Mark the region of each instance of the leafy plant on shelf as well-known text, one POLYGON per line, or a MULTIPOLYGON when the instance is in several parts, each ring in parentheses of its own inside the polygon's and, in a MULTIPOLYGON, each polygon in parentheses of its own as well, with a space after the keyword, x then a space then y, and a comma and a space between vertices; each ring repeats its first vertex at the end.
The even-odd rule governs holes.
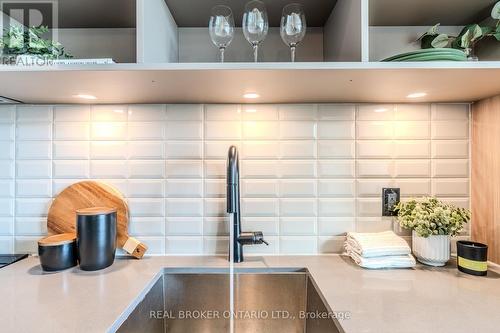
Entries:
POLYGON ((25 55, 32 55, 50 59, 67 58, 71 58, 72 56, 64 51, 64 47, 58 42, 43 38, 43 35, 49 31, 48 27, 44 26, 37 27, 33 27, 26 29, 20 26, 12 26, 5 29, 2 38, 0 38, 0 47, 3 51, 4 55, 10 56, 25 55))
POLYGON ((470 212, 469 210, 445 203, 433 197, 424 197, 420 199, 412 199, 406 202, 399 202, 394 209, 398 215, 398 220, 402 228, 416 231, 417 235, 426 238, 433 235, 448 235, 455 236, 463 230, 464 224, 470 220, 470 212))
POLYGON ((491 17, 495 20, 496 24, 492 26, 475 24, 471 24, 464 27, 458 36, 452 36, 443 33, 439 33, 439 28, 440 24, 437 24, 431 28, 417 40, 420 41, 422 49, 435 48, 451 48, 465 50, 468 54, 480 40, 490 37, 494 37, 498 41, 500 41, 500 0, 494 7, 491 13, 491 17))

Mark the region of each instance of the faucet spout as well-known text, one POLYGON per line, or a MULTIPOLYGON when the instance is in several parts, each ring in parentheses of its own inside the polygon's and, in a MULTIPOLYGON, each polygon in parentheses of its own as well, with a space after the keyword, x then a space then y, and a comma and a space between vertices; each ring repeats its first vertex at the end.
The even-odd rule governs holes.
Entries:
POLYGON ((238 263, 243 261, 243 245, 247 245, 264 244, 269 245, 264 239, 263 232, 241 232, 240 207, 239 174, 239 160, 238 151, 235 146, 231 146, 228 150, 226 188, 227 198, 227 212, 230 217, 230 227, 233 228, 233 246, 232 250, 230 245, 229 251, 233 251, 233 261, 238 263))

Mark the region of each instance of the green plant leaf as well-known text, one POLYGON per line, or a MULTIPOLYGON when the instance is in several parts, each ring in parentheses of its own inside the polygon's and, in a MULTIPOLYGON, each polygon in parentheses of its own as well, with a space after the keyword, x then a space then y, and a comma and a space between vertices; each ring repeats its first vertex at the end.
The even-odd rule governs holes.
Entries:
POLYGON ((500 1, 496 3, 492 10, 491 15, 492 18, 498 20, 500 19, 500 1))
POLYGON ((450 39, 448 35, 446 34, 441 34, 437 36, 436 36, 431 43, 432 47, 435 48, 444 48, 448 46, 450 41, 450 39))
POLYGON ((422 49, 426 49, 433 48, 432 44, 433 40, 439 35, 425 35, 421 40, 421 47, 422 49))
POLYGON ((435 36, 439 34, 438 29, 439 31, 440 22, 432 27, 418 38, 417 41, 421 41, 424 37, 429 36, 435 36))
POLYGON ((498 33, 497 33, 493 35, 497 40, 498 41, 500 41, 500 32, 498 33))

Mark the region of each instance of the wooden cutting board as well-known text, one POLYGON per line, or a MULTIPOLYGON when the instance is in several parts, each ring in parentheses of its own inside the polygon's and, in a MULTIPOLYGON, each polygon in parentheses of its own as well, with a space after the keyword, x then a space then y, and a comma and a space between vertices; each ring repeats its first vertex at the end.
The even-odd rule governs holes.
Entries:
POLYGON ((122 195, 119 191, 104 183, 93 181, 83 181, 74 184, 63 190, 53 201, 48 213, 47 226, 49 235, 65 233, 71 232, 76 233, 76 210, 84 208, 97 207, 108 207, 117 209, 117 247, 122 248, 131 255, 137 258, 141 258, 147 250, 147 246, 136 239, 128 235, 129 212, 127 203, 122 195))

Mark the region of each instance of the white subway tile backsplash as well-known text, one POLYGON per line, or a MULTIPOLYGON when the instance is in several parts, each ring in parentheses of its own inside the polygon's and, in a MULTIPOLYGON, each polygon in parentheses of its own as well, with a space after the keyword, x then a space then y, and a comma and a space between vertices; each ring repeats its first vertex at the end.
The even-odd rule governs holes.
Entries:
POLYGON ((273 140, 278 139, 279 135, 279 122, 257 121, 246 121, 242 123, 242 135, 243 139, 248 140, 273 140))
POLYGON ((90 121, 90 105, 58 105, 54 107, 54 122, 60 122, 62 121, 67 122, 78 122, 76 121, 86 122, 90 121))
POLYGON ((95 141, 90 143, 90 158, 94 160, 122 160, 127 158, 128 152, 127 142, 123 141, 95 141))
POLYGON ((405 178, 422 177, 430 177, 430 160, 398 160, 394 162, 395 164, 395 174, 394 172, 395 177, 405 178))
POLYGON ((3 123, 7 122, 8 123, 14 123, 16 119, 16 106, 14 105, 0 105, 0 122, 3 123))
POLYGON ((388 158, 386 159, 392 158, 394 151, 394 145, 393 141, 358 141, 356 146, 357 158, 372 158, 381 159, 388 158))
POLYGON ((287 179, 289 180, 281 180, 279 184, 279 196, 283 198, 297 197, 302 198, 311 197, 315 197, 317 191, 316 180, 293 180, 287 179))
POLYGON ((165 222, 163 218, 145 217, 134 217, 130 219, 129 226, 130 233, 131 233, 137 236, 165 236, 165 222))
POLYGON ((318 162, 318 178, 355 178, 355 164, 354 160, 322 160, 318 162))
POLYGON ((286 236, 300 236, 307 235, 305 236, 313 235, 317 235, 316 224, 316 218, 298 217, 300 218, 294 217, 290 217, 286 218, 280 218, 280 234, 286 236))
POLYGON ((52 123, 46 122, 30 122, 22 123, 18 122, 16 129, 16 138, 19 140, 52 140, 52 123))
POLYGON ((0 180, 0 197, 3 198, 15 198, 14 183, 12 180, 0 180))
POLYGON ((458 140, 463 139, 467 139, 469 134, 469 128, 467 120, 452 120, 448 121, 436 121, 432 122, 432 140, 449 139, 456 139, 458 140))
POLYGON ((394 162, 391 160, 357 160, 357 176, 361 178, 383 178, 392 177, 394 174, 394 162))
POLYGON ((198 217, 168 217, 166 220, 166 227, 165 231, 166 235, 171 236, 201 236, 203 233, 203 219, 198 217))
MULTIPOLYGON (((262 161, 244 160, 240 162, 240 172, 242 178, 278 178, 278 166, 276 161, 262 161)), ((223 163, 223 174, 225 178, 225 160, 223 163)))
POLYGON ((356 106, 353 104, 320 104, 316 107, 318 108, 317 115, 318 120, 324 121, 325 120, 333 121, 350 120, 355 120, 355 114, 356 106))
POLYGON ((129 159, 150 159, 148 160, 164 159, 165 157, 164 147, 164 143, 159 141, 153 141, 149 142, 149 141, 142 142, 129 141, 127 146, 128 156, 129 159))
POLYGON ((227 216, 226 207, 227 207, 225 198, 207 198, 204 202, 204 214, 205 216, 216 217, 221 217, 223 218, 227 216))
POLYGON ((175 198, 166 198, 166 212, 167 216, 186 216, 199 217, 203 216, 203 199, 195 199, 187 198, 183 199, 175 198))
POLYGON ((284 159, 311 159, 316 157, 316 145, 315 141, 280 141, 280 157, 284 159))
POLYGON ((165 216, 165 208, 164 199, 158 198, 129 198, 128 201, 130 213, 131 217, 161 217, 165 216))
POLYGON ((247 121, 264 120, 271 121, 279 119, 278 114, 278 109, 276 105, 270 104, 266 105, 246 104, 241 106, 242 119, 247 121))
POLYGON ((280 253, 285 255, 304 254, 313 254, 317 253, 317 237, 290 236, 285 237, 280 237, 280 253))
POLYGON ((185 179, 177 180, 172 180, 166 180, 166 197, 190 197, 192 198, 203 197, 203 183, 201 179, 195 180, 183 180, 185 179))
POLYGON ((357 124, 357 132, 356 130, 357 139, 366 140, 366 139, 377 140, 389 140, 393 138, 394 132, 394 125, 392 122, 384 121, 358 121, 357 124))
POLYGON ((432 104, 432 120, 469 120, 469 104, 432 104))
POLYGON ((12 123, 0 123, 0 140, 14 140, 15 138, 15 125, 12 123))
POLYGON ((25 217, 23 218, 17 218, 15 221, 15 234, 21 236, 41 236, 47 234, 47 223, 46 219, 42 218, 35 218, 25 217))
POLYGON ((431 183, 429 179, 399 179, 395 181, 395 186, 400 188, 402 196, 411 197, 416 197, 427 196, 431 195, 431 183))
POLYGON ((315 161, 311 160, 279 160, 278 174, 280 178, 316 178, 316 165, 315 161))
POLYGON ((351 159, 355 157, 355 140, 323 140, 317 142, 318 156, 321 159, 351 159))
POLYGON ((8 160, 0 160, 0 179, 13 179, 15 175, 15 164, 13 160, 12 161, 8 160))
POLYGON ((423 159, 430 158, 430 142, 425 140, 409 141, 402 140, 394 141, 394 157, 401 159, 417 159, 421 158, 423 159))
POLYGON ((104 179, 109 178, 111 179, 115 178, 128 178, 128 165, 127 161, 90 161, 90 178, 104 179))
POLYGON ((324 236, 337 236, 344 235, 348 232, 354 230, 355 226, 355 219, 351 218, 343 218, 328 217, 324 218, 318 218, 318 231, 319 235, 324 236))
MULTIPOLYGON (((279 155, 279 143, 276 141, 248 141, 242 143, 242 146, 240 158, 245 159, 272 159, 279 155)), ((226 147, 225 159, 227 157, 227 153, 228 147, 226 147)))
POLYGON ((350 121, 320 121, 317 125, 317 132, 318 139, 355 139, 355 123, 350 121))
POLYGON ((278 207, 279 207, 277 199, 266 199, 242 198, 241 200, 242 212, 242 216, 249 217, 270 216, 268 217, 278 216, 278 207))
MULTIPOLYGON (((226 160, 206 161, 205 159, 204 164, 204 177, 209 179, 216 178, 225 178, 226 176, 226 160)), ((241 177, 244 173, 240 169, 241 177)), ((245 162, 239 162, 242 164, 245 162)), ((240 164, 240 168, 243 167, 240 164)))
POLYGON ((111 121, 116 122, 120 122, 127 121, 128 115, 128 107, 125 105, 92 105, 91 108, 91 120, 99 122, 107 122, 111 121))
POLYGON ((355 199, 341 199, 318 199, 318 208, 319 216, 324 217, 355 217, 355 199))
POLYGON ((455 159, 437 160, 437 159, 432 161, 432 177, 455 178, 459 178, 463 177, 464 178, 468 177, 469 171, 469 160, 455 160, 455 159))
POLYGON ((186 121, 171 121, 167 122, 165 130, 165 135, 168 140, 202 140, 202 122, 186 121))
POLYGON ((128 108, 128 121, 136 121, 140 122, 145 121, 162 121, 166 120, 166 109, 165 105, 130 105, 128 108))
POLYGON ((206 255, 213 255, 222 254, 226 255, 228 250, 229 245, 229 241, 228 237, 203 237, 203 253, 206 255))
POLYGON ((279 204, 280 204, 279 211, 281 216, 289 217, 300 216, 300 217, 305 216, 317 216, 317 199, 280 199, 279 204))
POLYGON ((355 197, 355 184, 354 180, 349 180, 343 179, 345 180, 318 180, 318 197, 339 197, 346 198, 355 197))
POLYGON ((12 236, 0 236, 0 251, 3 253, 14 253, 14 240, 12 236))
POLYGON ((16 217, 46 217, 52 200, 51 198, 17 198, 15 201, 15 211, 16 217))
POLYGON ((128 140, 163 140, 165 135, 165 127, 163 123, 159 122, 129 122, 128 127, 128 140))
POLYGON ((357 193, 358 197, 380 197, 382 194, 382 189, 386 187, 393 187, 395 184, 394 180, 390 179, 357 179, 357 193))
POLYGON ((432 180, 432 194, 439 197, 469 197, 469 179, 442 179, 436 178, 432 180))
POLYGON ((248 180, 241 180, 241 196, 247 198, 273 197, 277 197, 279 190, 279 185, 277 180, 255 180, 252 179, 248 180))
POLYGON ((52 159, 52 141, 16 141, 16 159, 52 159))
POLYGON ((14 215, 14 211, 15 203, 14 199, 6 198, 0 198, 0 217, 13 217, 14 215))
POLYGON ((242 219, 242 230, 257 230, 263 232, 264 235, 266 235, 266 239, 270 236, 274 236, 279 234, 279 223, 278 218, 264 217, 247 217, 242 219))
POLYGON ((365 121, 366 120, 383 120, 387 121, 394 120, 395 110, 395 106, 387 104, 360 104, 358 107, 357 116, 357 120, 365 121))
MULTIPOLYGON (((54 140, 89 140, 90 136, 90 127, 89 123, 81 122, 55 122, 53 126, 54 126, 54 140)), ((103 131, 105 130, 103 127, 103 131)))
POLYGON ((203 145, 201 141, 166 141, 165 144, 165 158, 170 159, 201 159, 203 152, 203 145))
POLYGON ((454 158, 458 159, 460 158, 464 159, 469 157, 469 142, 466 140, 432 140, 432 158, 454 158))
POLYGON ((91 128, 91 139, 94 140, 112 140, 110 141, 126 140, 127 136, 127 123, 123 122, 98 122, 96 123, 92 123, 91 128))
POLYGON ((327 236, 329 237, 318 237, 318 253, 321 254, 344 253, 344 248, 345 238, 344 236, 340 237, 333 237, 327 236))
POLYGON ((14 239, 14 247, 15 253, 36 253, 38 249, 37 248, 37 241, 41 238, 38 236, 16 236, 14 239))
POLYGON ((203 244, 198 237, 172 237, 168 236, 170 237, 166 237, 165 248, 165 253, 172 255, 174 254, 179 255, 192 255, 201 254, 203 250, 203 244))
POLYGON ((161 198, 165 197, 165 184, 163 180, 135 179, 131 180, 128 180, 128 187, 129 191, 128 196, 132 198, 161 198))
POLYGON ((394 123, 394 138, 399 140, 418 139, 428 139, 430 131, 430 123, 425 121, 399 121, 394 123))
POLYGON ((88 178, 89 176, 90 163, 86 160, 54 160, 52 165, 53 171, 52 177, 55 179, 69 179, 88 178))
POLYGON ((166 165, 166 178, 201 178, 203 175, 202 161, 198 160, 167 160, 166 165))
POLYGON ((201 121, 203 118, 203 105, 199 104, 170 104, 166 106, 167 113, 166 113, 168 121, 177 120, 182 120, 186 121, 191 120, 196 120, 201 121))
POLYGON ((280 139, 285 140, 314 139, 316 138, 316 122, 300 121, 283 121, 279 123, 279 129, 280 139))
POLYGON ((430 104, 400 104, 396 106, 395 120, 402 121, 426 121, 430 120, 430 104))
POLYGON ((52 164, 50 160, 36 160, 38 161, 30 160, 21 160, 16 162, 16 177, 19 179, 50 179, 52 174, 51 165, 52 164))
POLYGON ((205 140, 229 140, 240 139, 242 130, 240 122, 234 121, 205 121, 205 140))
MULTIPOLYGON (((129 169, 128 174, 130 178, 143 179, 159 179, 165 177, 165 165, 163 161, 157 160, 132 160, 128 162, 129 169)), ((114 178, 120 178, 119 176, 114 178)))
POLYGON ((206 179, 204 185, 204 196, 206 197, 213 198, 211 197, 221 198, 226 196, 226 183, 225 179, 206 179))
POLYGON ((312 120, 316 119, 316 114, 317 106, 313 104, 289 104, 285 105, 278 105, 279 115, 279 120, 312 120))
POLYGON ((52 195, 52 187, 51 180, 46 179, 44 180, 16 180, 16 196, 21 198, 26 197, 31 197, 36 198, 45 197, 50 198, 52 195))
POLYGON ((207 121, 216 120, 221 120, 225 121, 234 120, 241 120, 241 110, 240 105, 234 104, 216 104, 212 105, 205 105, 205 118, 207 121))
POLYGON ((15 143, 12 141, 0 141, 0 160, 7 160, 14 159, 15 157, 15 143))
POLYGON ((52 106, 44 105, 18 105, 16 114, 18 122, 51 122, 53 119, 52 106))
POLYGON ((357 215, 360 217, 376 217, 381 216, 382 208, 382 203, 381 199, 377 198, 361 198, 357 199, 357 215))
POLYGON ((53 156, 53 160, 61 160, 59 159, 67 160, 71 160, 75 159, 80 160, 89 158, 90 147, 88 142, 84 141, 54 141, 52 146, 53 156))

